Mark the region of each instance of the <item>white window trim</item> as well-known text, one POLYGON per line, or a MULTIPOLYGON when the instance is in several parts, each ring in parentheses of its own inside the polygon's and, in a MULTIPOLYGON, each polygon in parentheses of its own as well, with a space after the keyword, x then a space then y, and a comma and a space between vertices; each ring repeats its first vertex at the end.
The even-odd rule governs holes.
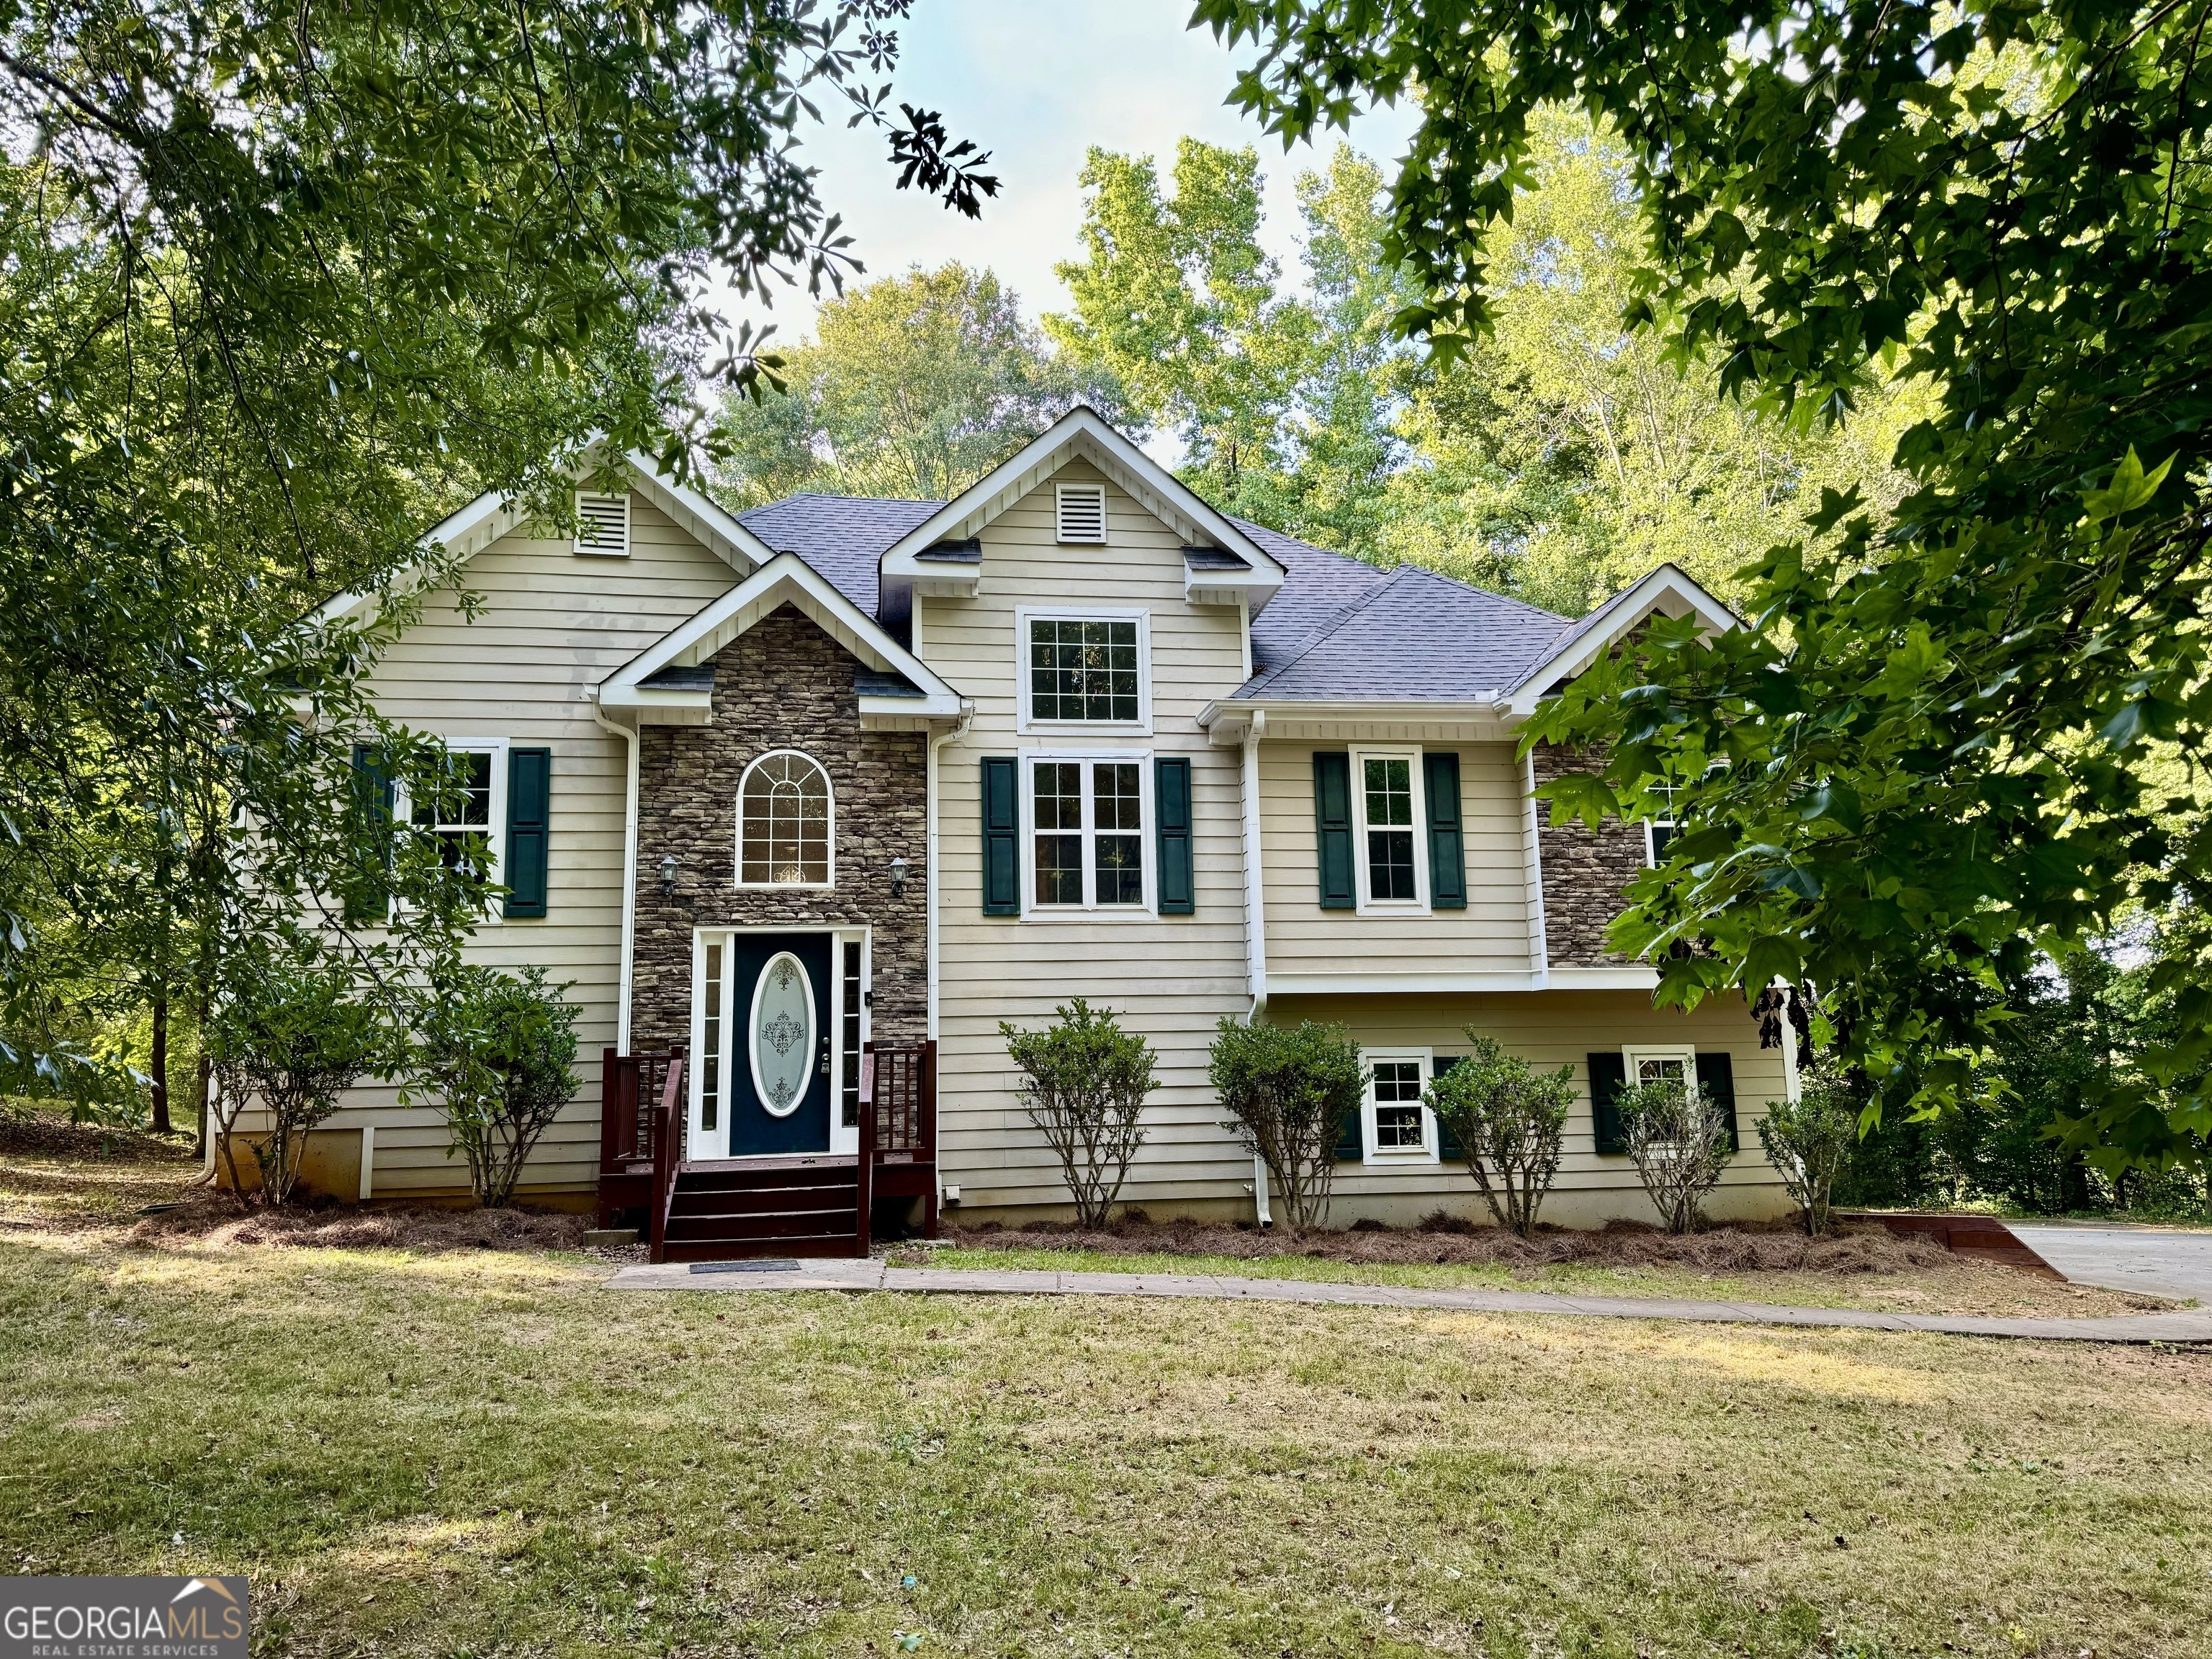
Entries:
POLYGON ((1433 1166, 1440 1163, 1440 1133, 1435 1113, 1425 1102, 1421 1105, 1424 1144, 1419 1150, 1402 1149, 1380 1150, 1376 1121, 1377 1103, 1371 1073, 1374 1061, 1419 1061, 1424 1094, 1434 1081, 1434 1050, 1426 1047, 1363 1049, 1361 1057, 1371 1073, 1361 1101, 1363 1165, 1368 1167, 1433 1166))
MULTIPOLYGON (((489 879, 495 884, 502 881, 508 812, 509 752, 513 740, 503 738, 440 738, 436 740, 450 753, 484 753, 491 757, 490 792, 486 840, 490 865, 489 879)), ((412 827, 412 794, 404 780, 394 780, 392 811, 394 823, 412 827)), ((495 900, 488 904, 478 925, 503 923, 504 904, 495 900)))
MULTIPOLYGON (((688 1042, 692 1060, 688 1066, 686 1157, 695 1160, 726 1158, 732 1115, 731 1072, 737 1048, 733 1027, 734 988, 730 967, 734 936, 731 929, 695 929, 691 984, 691 1015, 688 1042), (724 953, 719 993, 720 1033, 718 1121, 716 1129, 708 1132, 702 1127, 705 1069, 702 1036, 705 1026, 706 952, 710 945, 721 946, 724 953)), ((647 1103, 640 1101, 641 1112, 647 1109, 647 1103)))
POLYGON ((1625 1086, 1631 1088, 1638 1086, 1639 1062, 1645 1060, 1679 1060, 1683 1063, 1686 1081, 1693 1087, 1696 1083, 1696 1050, 1693 1045, 1680 1044, 1660 1045, 1624 1045, 1625 1086))
POLYGON ((1425 775, 1419 747, 1395 746, 1353 747, 1349 752, 1353 817, 1357 914, 1367 915, 1426 915, 1431 911, 1425 775), (1412 800, 1413 860, 1417 896, 1412 900, 1378 900, 1372 896, 1363 763, 1369 758, 1408 760, 1412 800))
POLYGON ((1097 483, 1056 483, 1054 499, 1055 518, 1055 544, 1095 546, 1106 545, 1110 533, 1108 521, 1110 502, 1104 485, 1097 483), (1064 520, 1063 500, 1072 492, 1097 496, 1099 506, 1100 534, 1095 538, 1070 538, 1061 534, 1064 520))
POLYGON ((1150 652, 1150 611, 1144 607, 1089 608, 1039 605, 1017 607, 1015 637, 1015 689, 1018 733, 1024 735, 1152 735, 1154 727, 1150 652), (1030 635, 1031 621, 1134 621, 1137 627, 1139 718, 1134 721, 1079 721, 1039 720, 1033 718, 1030 668, 1030 635))
POLYGON ((763 752, 746 765, 739 778, 735 796, 734 864, 735 885, 741 890, 768 891, 821 891, 833 890, 836 884, 836 788, 828 767, 805 750, 792 748, 781 748, 763 752), (754 771, 769 760, 793 755, 815 766, 822 774, 828 793, 827 845, 827 880, 817 883, 749 882, 743 878, 744 842, 744 789, 754 771))
MULTIPOLYGON (((1156 825, 1152 750, 1099 748, 1023 750, 1018 757, 1022 920, 1039 921, 1153 920, 1157 915, 1156 825), (1036 762, 1134 762, 1139 767, 1140 814, 1139 837, 1143 880, 1141 903, 1135 905, 1102 905, 1095 902, 1095 876, 1089 854, 1095 827, 1085 835, 1085 887, 1094 897, 1082 905, 1040 905, 1036 901, 1036 827, 1033 769, 1036 762)), ((1089 799, 1090 782, 1086 773, 1085 791, 1089 799)))

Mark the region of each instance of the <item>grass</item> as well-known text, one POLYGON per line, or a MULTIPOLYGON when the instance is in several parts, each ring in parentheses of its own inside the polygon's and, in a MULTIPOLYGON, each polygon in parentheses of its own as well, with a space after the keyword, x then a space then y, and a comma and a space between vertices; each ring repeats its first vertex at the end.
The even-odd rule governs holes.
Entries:
POLYGON ((1960 1259, 1910 1273, 1839 1274, 1798 1270, 1710 1274, 1666 1265, 1607 1266, 1571 1262, 1514 1268, 1495 1264, 1441 1264, 1349 1261, 1282 1254, 1247 1257, 992 1247, 934 1249, 929 1258, 932 1267, 972 1269, 1026 1268, 1057 1271, 1224 1275, 1437 1288, 1503 1289, 1613 1297, 1672 1297, 1914 1313, 2030 1316, 2115 1316, 2178 1305, 2160 1299, 2039 1279, 2008 1267, 1960 1259))
POLYGON ((0 1572, 223 1570, 253 1575, 262 1652, 326 1655, 753 1654, 1547 1656, 2212 1655, 2212 1355, 1852 1332, 1796 1332, 1324 1308, 1058 1299, 608 1293, 584 1260, 509 1254, 141 1249, 52 1196, 27 1213, 8 1180, 0 1232, 0 1572))

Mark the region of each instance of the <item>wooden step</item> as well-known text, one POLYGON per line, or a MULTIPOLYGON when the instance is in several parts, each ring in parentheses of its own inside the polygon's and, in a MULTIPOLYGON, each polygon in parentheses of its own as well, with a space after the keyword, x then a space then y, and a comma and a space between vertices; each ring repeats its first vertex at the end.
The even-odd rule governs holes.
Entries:
POLYGON ((667 1221, 666 1236, 670 1240, 714 1238, 751 1239, 787 1236, 843 1234, 857 1241, 857 1209, 850 1206, 844 1208, 739 1215, 672 1215, 667 1221))
POLYGON ((815 1187, 784 1187, 749 1190, 700 1192, 679 1190, 672 1196, 671 1215, 726 1214, 733 1216, 779 1212, 842 1209, 850 1212, 857 1207, 857 1184, 848 1182, 815 1187))

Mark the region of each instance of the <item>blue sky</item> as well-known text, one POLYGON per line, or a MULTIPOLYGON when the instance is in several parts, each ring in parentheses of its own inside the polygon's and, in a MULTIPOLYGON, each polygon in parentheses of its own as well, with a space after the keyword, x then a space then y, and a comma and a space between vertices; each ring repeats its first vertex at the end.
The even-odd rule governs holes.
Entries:
MULTIPOLYGON (((1249 46, 1234 58, 1206 31, 1187 31, 1189 0, 921 0, 900 30, 902 58, 893 98, 942 111, 949 131, 989 148, 1003 188, 978 223, 947 211, 934 200, 894 188, 884 137, 866 127, 848 131, 841 114, 808 135, 805 151, 821 172, 823 198, 844 216, 870 277, 951 259, 994 269, 1017 291, 1031 319, 1067 303, 1052 266, 1077 253, 1082 200, 1077 176, 1091 145, 1169 158, 1185 133, 1222 144, 1256 143, 1267 179, 1267 242, 1293 274, 1297 221, 1291 186, 1296 174, 1320 164, 1337 139, 1289 152, 1224 103, 1249 46)), ((1403 108, 1364 117, 1349 137, 1355 146, 1389 163, 1398 158, 1414 122, 1403 108)), ((778 339, 793 341, 808 332, 814 306, 801 289, 781 290, 772 311, 733 310, 732 315, 776 323, 778 339)))

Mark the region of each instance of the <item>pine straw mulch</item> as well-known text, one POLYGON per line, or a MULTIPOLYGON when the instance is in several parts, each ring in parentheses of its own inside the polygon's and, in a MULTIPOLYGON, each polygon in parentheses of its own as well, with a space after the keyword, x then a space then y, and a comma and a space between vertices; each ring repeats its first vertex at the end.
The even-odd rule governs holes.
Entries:
POLYGON ((1249 1260, 1288 1256, 1364 1264, 1498 1266, 1534 1268, 1571 1263, 1599 1267, 1668 1267, 1714 1274, 1795 1270, 1841 1275, 1912 1273, 1951 1264, 1958 1260, 1939 1244, 1869 1227, 1814 1240, 1797 1230, 1728 1225, 1680 1237, 1636 1222, 1614 1222, 1601 1231, 1540 1227, 1534 1240, 1450 1216, 1433 1216, 1411 1230, 1366 1225, 1293 1237, 1286 1231, 1188 1221, 1125 1220, 1103 1231, 1085 1231, 1070 1224, 1036 1222, 1015 1230, 945 1228, 946 1242, 963 1249, 1212 1256, 1249 1260))
POLYGON ((0 1103, 0 1153, 23 1153, 46 1157, 130 1162, 187 1162, 193 1157, 190 1137, 164 1137, 141 1131, 71 1121, 58 1113, 0 1103))
POLYGON ((177 1207, 142 1218, 123 1237, 127 1248, 224 1249, 255 1246, 348 1249, 396 1249, 432 1253, 483 1249, 526 1253, 579 1249, 592 1218, 581 1214, 520 1207, 494 1210, 403 1202, 319 1207, 295 1205, 270 1208, 242 1206, 228 1194, 208 1193, 189 1198, 177 1207))

